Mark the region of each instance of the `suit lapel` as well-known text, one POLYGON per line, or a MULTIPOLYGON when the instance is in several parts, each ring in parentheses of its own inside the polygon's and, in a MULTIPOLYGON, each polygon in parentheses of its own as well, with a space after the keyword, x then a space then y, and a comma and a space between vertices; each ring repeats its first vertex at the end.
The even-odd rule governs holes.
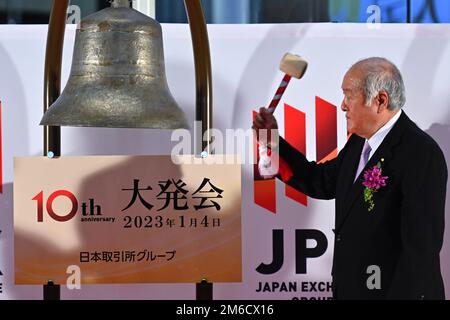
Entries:
POLYGON ((364 190, 364 186, 362 185, 364 172, 378 164, 383 157, 385 163, 389 163, 392 156, 392 150, 400 141, 403 132, 407 124, 410 120, 403 111, 402 115, 386 137, 375 153, 371 158, 354 183, 355 176, 360 157, 365 140, 361 138, 361 140, 355 148, 356 151, 351 153, 348 159, 345 160, 351 168, 347 168, 346 171, 352 173, 345 177, 345 186, 344 190, 347 192, 342 195, 344 200, 340 208, 342 211, 337 215, 336 228, 337 232, 339 231, 344 223, 357 199, 363 196, 364 190), (357 159, 355 162, 355 153, 357 159))
POLYGON ((338 205, 337 219, 338 221, 345 209, 345 201, 353 185, 356 172, 360 159, 365 140, 360 137, 355 135, 356 142, 355 142, 353 147, 349 150, 342 164, 340 177, 341 177, 338 189, 337 194, 336 200, 338 205))

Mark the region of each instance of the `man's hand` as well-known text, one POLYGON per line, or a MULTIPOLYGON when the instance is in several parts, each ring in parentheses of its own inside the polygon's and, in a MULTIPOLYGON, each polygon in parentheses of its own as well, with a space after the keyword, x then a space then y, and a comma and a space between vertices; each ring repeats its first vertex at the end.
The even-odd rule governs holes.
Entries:
POLYGON ((267 110, 269 109, 264 108, 260 108, 259 112, 256 117, 253 123, 252 129, 256 131, 258 142, 263 145, 267 145, 269 141, 272 144, 278 144, 278 138, 279 140, 278 131, 278 125, 276 119, 272 113, 267 110), (276 132, 276 136, 272 136, 273 130, 276 132))

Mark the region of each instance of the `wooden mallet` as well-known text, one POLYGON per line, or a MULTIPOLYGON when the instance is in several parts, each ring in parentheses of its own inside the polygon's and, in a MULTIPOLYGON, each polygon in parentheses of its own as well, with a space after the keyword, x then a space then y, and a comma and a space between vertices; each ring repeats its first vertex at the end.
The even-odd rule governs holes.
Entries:
MULTIPOLYGON (((280 70, 285 73, 285 75, 273 99, 268 108, 268 111, 273 114, 282 98, 292 78, 293 77, 299 79, 303 77, 306 72, 308 65, 308 63, 300 56, 288 53, 282 58, 280 65, 280 70)), ((274 164, 269 154, 268 145, 258 145, 258 149, 259 157, 258 166, 260 174, 264 179, 271 179, 278 174, 279 166, 278 161, 274 164)))
POLYGON ((268 108, 268 111, 272 113, 275 111, 287 88, 292 78, 293 77, 299 79, 303 77, 307 70, 308 64, 301 56, 288 53, 282 58, 280 65, 280 70, 285 73, 285 75, 271 103, 268 108))

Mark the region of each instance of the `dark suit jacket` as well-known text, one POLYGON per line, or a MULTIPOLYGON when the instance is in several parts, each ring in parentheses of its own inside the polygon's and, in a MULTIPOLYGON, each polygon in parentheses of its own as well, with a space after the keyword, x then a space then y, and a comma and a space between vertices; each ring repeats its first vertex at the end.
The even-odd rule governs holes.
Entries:
POLYGON ((387 186, 379 190, 374 196, 375 207, 372 212, 368 212, 368 205, 364 200, 363 174, 353 183, 365 140, 353 134, 337 158, 323 164, 308 161, 304 156, 282 139, 279 146, 280 157, 291 167, 294 176, 286 183, 311 197, 319 199, 336 199, 335 235, 333 269, 333 293, 336 299, 445 299, 444 287, 441 275, 439 254, 443 243, 447 173, 447 167, 443 153, 435 141, 413 123, 404 112, 370 160, 363 172, 376 165, 383 158, 383 176, 388 176, 387 186), (379 266, 381 273, 381 289, 369 290, 367 282, 374 271, 367 269, 371 266, 379 266))

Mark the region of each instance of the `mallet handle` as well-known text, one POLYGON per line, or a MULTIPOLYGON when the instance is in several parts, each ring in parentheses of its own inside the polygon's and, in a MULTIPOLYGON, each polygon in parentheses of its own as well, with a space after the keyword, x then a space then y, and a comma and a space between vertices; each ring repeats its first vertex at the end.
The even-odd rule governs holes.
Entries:
POLYGON ((268 108, 269 112, 274 113, 288 86, 292 77, 286 74, 283 79, 271 103, 268 108))

